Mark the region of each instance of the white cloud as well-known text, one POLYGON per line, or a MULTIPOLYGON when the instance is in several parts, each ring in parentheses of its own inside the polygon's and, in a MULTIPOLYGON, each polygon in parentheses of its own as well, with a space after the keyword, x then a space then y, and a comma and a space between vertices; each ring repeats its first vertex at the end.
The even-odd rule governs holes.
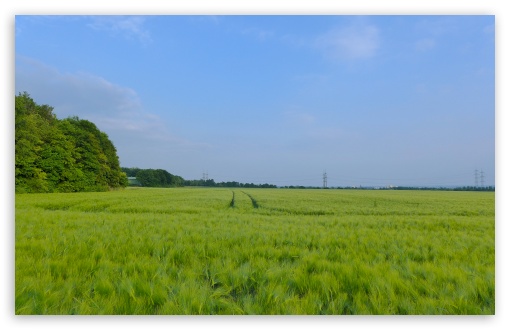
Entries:
POLYGON ((116 36, 120 35, 127 39, 136 39, 143 44, 146 44, 152 41, 149 31, 144 27, 145 17, 137 16, 91 16, 91 23, 86 25, 97 31, 104 31, 111 34, 112 36, 116 36))
POLYGON ((347 27, 333 29, 322 35, 317 38, 315 44, 327 57, 338 60, 347 60, 366 59, 374 56, 379 48, 381 42, 379 29, 376 26, 367 24, 355 24, 347 27))

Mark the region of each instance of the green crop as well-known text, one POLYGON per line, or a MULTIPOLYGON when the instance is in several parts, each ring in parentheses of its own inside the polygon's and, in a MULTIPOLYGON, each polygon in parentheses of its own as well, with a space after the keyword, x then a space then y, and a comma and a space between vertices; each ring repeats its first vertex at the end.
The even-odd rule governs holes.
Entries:
POLYGON ((495 314, 495 195, 491 192, 319 190, 184 188, 159 189, 136 188, 102 193, 44 194, 15 195, 15 314, 326 314, 495 314))

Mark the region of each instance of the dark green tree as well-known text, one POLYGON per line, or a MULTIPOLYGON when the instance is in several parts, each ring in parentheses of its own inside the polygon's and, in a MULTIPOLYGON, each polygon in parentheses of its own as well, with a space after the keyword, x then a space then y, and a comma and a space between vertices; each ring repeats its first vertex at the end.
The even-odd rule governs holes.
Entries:
POLYGON ((173 175, 167 171, 162 169, 136 169, 136 172, 131 171, 134 169, 123 169, 131 174, 136 173, 136 177, 138 181, 142 186, 147 187, 176 187, 184 185, 184 179, 179 176, 173 175))

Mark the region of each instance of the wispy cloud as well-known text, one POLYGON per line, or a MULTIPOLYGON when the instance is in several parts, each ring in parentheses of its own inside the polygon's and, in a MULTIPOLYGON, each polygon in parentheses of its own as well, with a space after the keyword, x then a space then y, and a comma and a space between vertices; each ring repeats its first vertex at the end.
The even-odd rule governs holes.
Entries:
POLYGON ((142 108, 140 99, 134 90, 113 83, 101 77, 82 72, 74 73, 68 73, 62 72, 37 60, 21 56, 16 56, 16 90, 23 89, 30 93, 37 93, 50 99, 54 98, 57 103, 53 103, 52 106, 58 107, 59 115, 63 116, 78 115, 95 116, 102 115, 107 116, 132 115, 140 112, 142 108))
POLYGON ((316 47, 322 51, 326 57, 336 60, 350 60, 367 59, 376 55, 381 43, 380 31, 376 26, 369 24, 361 24, 357 23, 352 25, 333 29, 318 37, 315 42, 316 47))
POLYGON ((493 24, 492 24, 485 26, 483 29, 483 33, 490 37, 490 40, 493 42, 495 42, 495 25, 493 24))
POLYGON ((491 25, 488 25, 483 28, 483 32, 489 34, 494 34, 495 32, 495 25, 493 24, 489 24, 491 25))
POLYGON ((436 42, 434 39, 430 38, 425 38, 415 42, 414 47, 415 45, 415 50, 422 52, 431 50, 436 47, 436 42))
POLYGON ((197 15, 199 16, 191 15, 193 16, 189 16, 190 21, 199 22, 211 23, 214 25, 219 25, 223 20, 222 16, 216 15, 197 15))
POLYGON ((121 36, 127 39, 133 39, 137 40, 143 44, 149 44, 152 40, 149 30, 144 25, 146 17, 136 16, 90 16, 91 22, 87 26, 97 31, 103 31, 108 33, 113 36, 121 36))
POLYGON ((458 24, 454 16, 425 16, 426 18, 417 22, 415 26, 416 32, 420 33, 424 33, 428 35, 438 36, 442 36, 453 33, 459 30, 458 24))
POLYGON ((242 34, 252 36, 256 38, 257 40, 261 41, 265 41, 275 37, 275 33, 272 31, 264 29, 259 28, 255 28, 251 28, 243 29, 241 32, 242 34))
POLYGON ((139 96, 133 89, 116 84, 101 77, 86 73, 65 73, 34 59, 16 56, 16 80, 15 85, 16 93, 27 91, 37 103, 47 104, 53 107, 58 118, 64 118, 74 116, 94 122, 101 130, 106 131, 109 135, 118 137, 119 145, 124 148, 131 148, 121 144, 127 139, 121 138, 128 135, 139 140, 149 140, 169 143, 178 148, 187 147, 203 148, 206 144, 196 143, 172 134, 162 118, 146 110, 139 96))
POLYGON ((299 111, 292 110, 284 112, 285 119, 289 123, 297 125, 303 125, 307 126, 313 124, 316 120, 315 116, 309 113, 300 111, 299 111))

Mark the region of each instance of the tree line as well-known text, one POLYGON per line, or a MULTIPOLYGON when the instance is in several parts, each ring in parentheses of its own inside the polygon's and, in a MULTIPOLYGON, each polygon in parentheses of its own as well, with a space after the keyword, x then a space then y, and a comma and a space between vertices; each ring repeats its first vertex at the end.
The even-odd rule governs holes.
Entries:
POLYGON ((389 188, 387 189, 400 190, 431 190, 452 191, 495 191, 495 186, 461 186, 459 187, 448 188, 446 187, 397 187, 389 188))
POLYGON ((179 176, 174 175, 163 169, 141 169, 136 167, 132 168, 126 168, 122 167, 121 169, 125 172, 128 177, 134 177, 139 182, 136 184, 144 187, 173 187, 190 186, 213 187, 231 187, 254 188, 275 188, 278 186, 265 183, 264 184, 242 183, 235 181, 221 182, 217 183, 212 179, 186 180, 179 176))
POLYGON ((205 180, 202 179, 198 180, 185 180, 184 186, 194 186, 217 187, 231 187, 254 188, 277 188, 276 185, 266 183, 262 184, 246 183, 241 183, 236 181, 220 182, 217 183, 212 179, 205 180))
POLYGON ((15 96, 15 192, 20 193, 97 191, 106 191, 110 189, 128 186, 128 182, 125 173, 121 171, 116 149, 106 134, 98 129, 94 123, 75 117, 71 117, 64 119, 58 119, 49 105, 39 105, 25 92, 15 96))
POLYGON ((477 186, 473 186, 447 187, 422 187, 406 186, 384 187, 374 187, 368 186, 364 187, 360 186, 332 187, 310 186, 282 186, 281 189, 333 189, 356 190, 417 190, 452 191, 495 191, 495 186, 482 186, 484 187, 477 186))
POLYGON ((172 174, 165 170, 161 169, 141 169, 136 167, 132 168, 126 168, 122 167, 121 169, 125 172, 128 177, 135 177, 137 180, 140 186, 149 187, 178 187, 183 186, 185 181, 182 177, 172 174))

